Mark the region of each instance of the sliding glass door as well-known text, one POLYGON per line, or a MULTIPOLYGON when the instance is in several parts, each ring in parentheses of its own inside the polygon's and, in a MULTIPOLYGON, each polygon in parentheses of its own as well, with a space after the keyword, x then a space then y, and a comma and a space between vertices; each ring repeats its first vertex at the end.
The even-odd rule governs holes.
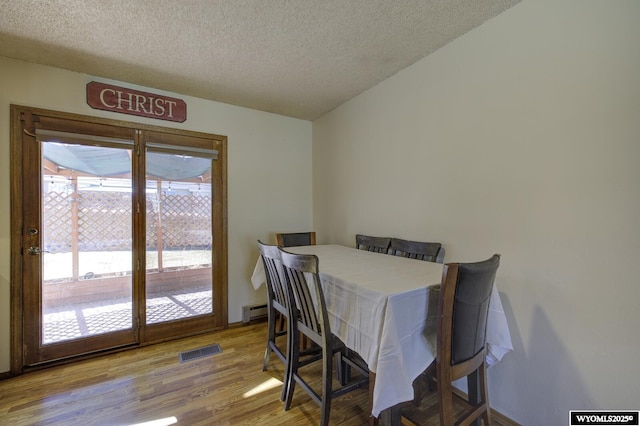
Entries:
POLYGON ((19 152, 20 214, 11 225, 21 233, 20 274, 22 299, 14 301, 14 306, 20 306, 23 342, 22 365, 32 365, 88 353, 179 337, 226 325, 226 272, 223 168, 219 157, 224 139, 189 134, 83 122, 74 117, 51 117, 44 113, 39 115, 22 114, 19 152))
MULTIPOLYGON (((69 144, 60 141, 75 135, 55 136, 50 135, 41 137, 42 161, 42 276, 41 280, 42 300, 42 344, 51 344, 114 332, 123 333, 131 340, 133 327, 133 290, 132 273, 133 247, 132 243, 131 154, 132 141, 125 141, 121 146, 105 147, 69 144), (72 173, 68 165, 81 160, 86 170, 99 170, 100 177, 72 173)), ((29 256, 38 256, 30 252, 29 256)))
POLYGON ((176 323, 190 324, 213 313, 212 270, 214 259, 213 229, 214 225, 212 202, 215 196, 212 191, 213 169, 218 157, 218 151, 206 143, 200 144, 196 139, 168 138, 156 133, 145 132, 145 157, 146 237, 145 241, 146 271, 145 323, 149 335, 159 336, 173 333, 176 323))

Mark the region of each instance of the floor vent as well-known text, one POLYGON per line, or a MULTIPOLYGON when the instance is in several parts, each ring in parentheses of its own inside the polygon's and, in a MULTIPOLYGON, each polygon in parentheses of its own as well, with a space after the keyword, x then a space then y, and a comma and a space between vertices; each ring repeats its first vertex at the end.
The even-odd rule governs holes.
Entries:
POLYGON ((247 323, 254 320, 263 318, 267 317, 268 312, 267 311, 267 304, 255 304, 257 305, 243 306, 242 311, 243 322, 247 323))
POLYGON ((219 344, 214 344, 208 346, 187 351, 179 353, 179 358, 181 363, 185 362, 223 352, 219 344))

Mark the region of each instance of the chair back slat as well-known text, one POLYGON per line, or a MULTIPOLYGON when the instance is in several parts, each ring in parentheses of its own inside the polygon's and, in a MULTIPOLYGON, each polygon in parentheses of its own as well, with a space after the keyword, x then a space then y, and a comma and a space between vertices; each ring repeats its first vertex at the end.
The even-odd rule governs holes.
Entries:
POLYGON ((379 237, 357 234, 356 237, 356 247, 357 249, 380 253, 387 253, 389 249, 391 241, 391 238, 383 237, 379 237))
POLYGON ((389 254, 409 258, 433 262, 437 262, 442 263, 444 257, 443 254, 444 252, 441 243, 433 242, 424 242, 405 240, 392 237, 390 245, 389 254))
POLYGON ((316 255, 294 254, 281 250, 281 257, 287 283, 291 287, 299 313, 299 322, 306 327, 312 332, 316 334, 318 339, 322 337, 328 329, 326 306, 318 272, 318 259, 316 255))
POLYGON ((282 284, 282 280, 280 276, 277 264, 276 265, 277 260, 268 258, 264 260, 266 269, 270 278, 271 284, 270 286, 274 293, 274 300, 281 304, 281 305, 286 306, 286 303, 284 291, 282 284))
POLYGON ((318 318, 311 294, 303 272, 291 270, 289 273, 289 277, 291 278, 292 288, 300 314, 300 321, 306 326, 316 333, 320 334, 321 330, 320 329, 318 318))
POLYGON ((288 304, 286 294, 286 290, 284 284, 284 277, 282 274, 282 269, 279 250, 277 246, 267 245, 258 240, 258 246, 265 271, 268 297, 270 302, 274 303, 274 307, 283 314, 287 315, 288 304))
POLYGON ((280 233, 276 234, 277 244, 280 247, 291 247, 312 245, 316 245, 316 236, 315 232, 300 232, 296 233, 280 233))

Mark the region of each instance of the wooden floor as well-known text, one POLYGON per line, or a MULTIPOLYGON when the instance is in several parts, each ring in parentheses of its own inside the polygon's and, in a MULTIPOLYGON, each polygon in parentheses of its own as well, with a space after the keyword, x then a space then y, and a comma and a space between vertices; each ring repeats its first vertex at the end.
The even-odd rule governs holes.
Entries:
MULTIPOLYGON (((267 372, 261 370, 265 344, 266 322, 126 351, 28 373, 21 376, 0 381, 0 424, 13 426, 30 425, 133 425, 165 419, 167 422, 149 423, 149 425, 295 425, 313 425, 319 423, 319 408, 301 388, 296 389, 291 409, 285 412, 279 399, 284 366, 276 356, 272 356, 267 372), (221 353, 180 363, 178 353, 209 345, 217 342, 223 348, 221 353)), ((331 411, 331 425, 367 425, 368 389, 363 388, 334 400, 331 411)), ((411 413, 423 425, 439 425, 436 398, 428 397, 422 406, 411 413)))

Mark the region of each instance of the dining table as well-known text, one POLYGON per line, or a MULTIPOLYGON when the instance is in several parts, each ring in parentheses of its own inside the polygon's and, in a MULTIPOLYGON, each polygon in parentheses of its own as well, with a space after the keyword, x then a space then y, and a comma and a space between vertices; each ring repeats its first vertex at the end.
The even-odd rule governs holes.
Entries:
MULTIPOLYGON (((329 244, 283 248, 292 253, 317 255, 319 262, 319 273, 327 306, 331 331, 344 342, 347 347, 360 355, 368 365, 371 380, 369 393, 370 421, 378 418, 383 411, 414 398, 413 382, 429 365, 436 356, 436 331, 439 291, 443 270, 443 264, 366 251, 346 246, 329 244)), ((499 295, 494 283, 490 301, 487 328, 487 361, 490 366, 498 362, 513 348, 506 318, 499 295)), ((262 261, 258 258, 251 279, 253 287, 257 290, 266 280, 262 261)))

